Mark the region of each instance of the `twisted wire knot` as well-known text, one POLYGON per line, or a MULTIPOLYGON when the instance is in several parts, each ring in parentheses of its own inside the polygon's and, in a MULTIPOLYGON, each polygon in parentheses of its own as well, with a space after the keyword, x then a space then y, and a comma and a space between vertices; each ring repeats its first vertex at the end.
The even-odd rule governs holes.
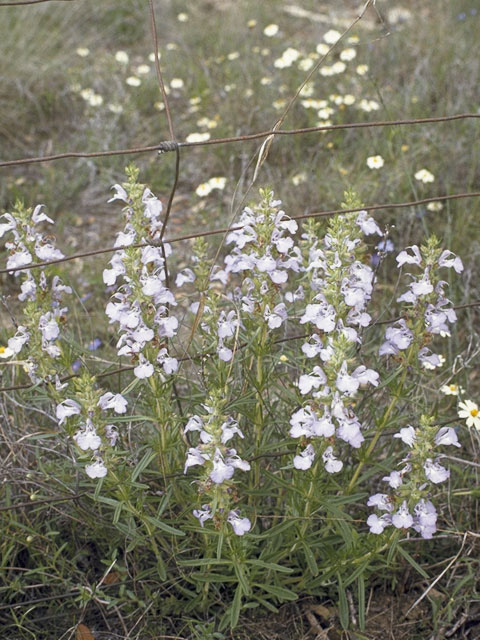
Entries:
POLYGON ((159 143, 158 147, 158 153, 159 155, 163 153, 174 151, 176 151, 179 147, 179 143, 176 141, 172 141, 168 140, 170 141, 164 141, 159 143))

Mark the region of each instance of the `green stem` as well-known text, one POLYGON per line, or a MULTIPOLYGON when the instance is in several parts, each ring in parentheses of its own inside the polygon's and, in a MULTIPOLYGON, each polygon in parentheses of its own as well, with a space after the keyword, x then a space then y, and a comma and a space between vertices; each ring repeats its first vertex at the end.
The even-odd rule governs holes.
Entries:
POLYGON ((413 355, 417 350, 417 346, 414 341, 410 347, 408 352, 406 361, 403 367, 402 377, 389 405, 386 410, 380 423, 377 428, 376 432, 369 445, 362 460, 360 461, 346 490, 347 494, 351 492, 356 485, 360 474, 363 468, 367 462, 384 430, 389 418, 401 395, 407 374, 409 365, 413 355))

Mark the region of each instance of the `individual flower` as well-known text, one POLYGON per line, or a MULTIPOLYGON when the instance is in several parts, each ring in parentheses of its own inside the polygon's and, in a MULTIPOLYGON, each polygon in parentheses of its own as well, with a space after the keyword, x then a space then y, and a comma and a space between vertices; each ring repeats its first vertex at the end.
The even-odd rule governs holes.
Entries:
POLYGON ((2 345, 1 347, 0 345, 0 358, 5 359, 11 357, 13 354, 14 356, 14 351, 10 348, 8 346, 6 347, 2 345))
POLYGON ((198 143, 206 141, 210 139, 210 133, 208 132, 196 132, 189 134, 186 138, 186 142, 193 143, 198 143))
POLYGON ((277 34, 279 30, 279 26, 276 24, 269 24, 264 28, 263 32, 265 36, 269 37, 273 37, 277 34))
POLYGON ((372 156, 368 157, 366 161, 367 165, 370 169, 379 169, 383 167, 384 165, 384 160, 382 156, 380 155, 375 155, 377 156, 372 156))
POLYGON ((324 34, 323 38, 326 43, 330 45, 334 44, 340 39, 341 35, 337 30, 331 29, 324 34))
POLYGON ((347 62, 352 60, 356 57, 357 53, 355 49, 353 48, 347 48, 340 52, 340 60, 347 62))
POLYGON ((251 521, 247 518, 241 518, 238 511, 230 511, 227 520, 231 524, 236 535, 242 536, 251 529, 251 521))
POLYGON ((97 460, 96 462, 86 466, 85 470, 88 476, 93 479, 101 478, 107 476, 107 468, 102 460, 97 460))
POLYGON ((120 63, 123 64, 128 64, 129 60, 129 56, 127 52, 123 51, 117 51, 115 55, 115 60, 120 63))
POLYGON ((450 475, 450 471, 442 466, 437 462, 429 458, 425 461, 424 466, 425 475, 432 483, 437 484, 443 482, 448 479, 450 475))
POLYGON ((136 76, 128 76, 125 81, 127 85, 134 87, 139 87, 141 84, 141 79, 136 76))
POLYGON ((212 188, 209 183, 202 183, 196 188, 195 193, 200 197, 204 197, 208 196, 211 192, 212 188))
POLYGON ((435 178, 435 177, 431 172, 426 169, 421 169, 414 174, 414 176, 417 180, 422 182, 425 183, 430 183, 434 182, 435 178))
POLYGON ((449 395, 458 396, 460 391, 463 391, 459 385, 452 383, 447 385, 447 384, 440 387, 440 392, 446 395, 449 395))
POLYGON ((392 523, 394 527, 406 529, 412 526, 414 521, 413 518, 409 512, 408 507, 405 500, 400 507, 396 512, 392 514, 392 523))
POLYGON ((392 523, 392 519, 389 514, 385 514, 379 517, 379 516, 375 514, 371 514, 367 520, 367 524, 370 528, 370 532, 374 534, 379 534, 383 533, 384 529, 392 523))
POLYGON ((478 405, 472 401, 468 400, 463 401, 465 402, 460 402, 458 406, 458 416, 466 420, 466 425, 469 427, 473 427, 480 432, 480 417, 478 405))

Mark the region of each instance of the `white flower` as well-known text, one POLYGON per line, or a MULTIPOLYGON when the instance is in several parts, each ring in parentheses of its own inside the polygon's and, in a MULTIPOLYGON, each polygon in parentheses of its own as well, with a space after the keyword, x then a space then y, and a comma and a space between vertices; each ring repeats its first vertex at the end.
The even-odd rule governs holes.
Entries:
POLYGON ((441 427, 435 437, 435 442, 437 446, 444 445, 452 445, 457 447, 461 447, 461 444, 459 443, 457 435, 454 429, 450 427, 441 427))
POLYGON ((375 514, 371 514, 367 520, 367 524, 370 528, 370 532, 374 534, 379 534, 383 533, 384 529, 391 524, 391 516, 385 514, 379 517, 375 514))
POLYGON ((438 265, 442 267, 453 268, 457 273, 461 273, 464 269, 464 267, 461 259, 452 252, 448 250, 444 250, 440 256, 438 261, 438 265))
POLYGON ((380 494, 375 494, 369 497, 367 504, 367 506, 372 506, 384 511, 390 512, 393 511, 393 506, 388 495, 378 493, 380 494))
POLYGON ((21 248, 13 254, 8 257, 6 264, 7 269, 14 269, 30 264, 32 261, 32 257, 29 251, 25 248, 21 248))
POLYGON ((265 36, 269 37, 273 37, 278 33, 279 29, 278 25, 276 24, 269 24, 264 28, 263 32, 265 36))
POLYGON ((466 419, 466 423, 468 427, 474 427, 480 431, 480 418, 478 405, 470 400, 466 400, 465 402, 460 402, 458 406, 459 408, 458 413, 458 417, 466 419))
POLYGON ((247 518, 240 518, 238 512, 234 511, 230 511, 229 515, 227 519, 232 526, 236 535, 242 536, 251 529, 251 521, 247 518))
POLYGON ((414 176, 417 180, 422 182, 425 183, 430 183, 434 182, 435 178, 435 177, 431 172, 426 169, 422 169, 418 171, 417 171, 414 176))
POLYGON ((365 235, 371 235, 376 234, 382 236, 383 234, 373 218, 368 215, 367 211, 360 211, 356 219, 356 223, 360 228, 365 235))
POLYGON ((209 519, 213 518, 213 515, 211 511, 211 507, 208 505, 202 505, 202 509, 194 510, 193 511, 193 515, 199 520, 202 527, 204 526, 204 522, 209 519))
POLYGON ((461 388, 458 385, 454 384, 450 384, 448 385, 444 385, 440 388, 440 392, 441 392, 446 395, 449 395, 458 396, 461 388))
POLYGON ((311 467, 315 457, 315 454, 313 446, 310 443, 300 454, 295 456, 293 462, 294 467, 299 470, 306 470, 311 467))
POLYGON ((322 56, 326 55, 329 52, 330 48, 327 44, 323 43, 319 43, 316 47, 316 52, 322 56))
POLYGON ((8 348, 15 354, 19 353, 25 344, 29 341, 30 335, 25 326, 19 325, 16 334, 8 340, 8 348))
POLYGON ((80 414, 81 408, 79 404, 75 400, 68 399, 56 406, 56 416, 61 426, 64 423, 65 419, 71 416, 80 414))
POLYGON ((141 84, 141 79, 135 76, 129 76, 125 81, 127 85, 134 87, 139 87, 141 84))
POLYGON ((392 524, 397 528, 410 528, 413 524, 413 517, 410 515, 406 501, 404 501, 401 506, 396 513, 392 515, 392 524))
POLYGON ((209 180, 207 184, 209 185, 211 189, 217 189, 222 190, 225 188, 226 182, 226 178, 224 177, 214 177, 209 180))
POLYGON ((170 83, 170 87, 173 89, 180 89, 184 87, 184 83, 183 79, 179 78, 173 78, 170 83))
POLYGON ((213 460, 213 468, 209 476, 212 481, 216 484, 220 484, 226 480, 231 479, 234 473, 234 466, 225 463, 221 453, 217 448, 213 460))
POLYGON ((115 394, 111 392, 107 392, 99 398, 98 405, 101 409, 105 410, 111 408, 113 408, 116 413, 121 414, 126 412, 128 401, 120 394, 115 394))
POLYGON ((92 464, 86 466, 85 470, 88 476, 93 479, 105 477, 107 473, 107 469, 104 464, 103 461, 99 460, 92 464))
POLYGON ((3 346, 0 346, 0 358, 5 359, 11 357, 13 354, 14 356, 14 352, 11 348, 3 346))
POLYGON ((101 438, 98 436, 93 428, 85 428, 84 430, 78 431, 76 433, 73 437, 80 449, 85 451, 89 449, 96 450, 101 446, 101 438))
POLYGON ((384 160, 382 156, 380 155, 375 155, 377 156, 372 156, 368 157, 366 161, 367 165, 370 169, 379 169, 383 167, 384 165, 384 160))
POLYGON ((392 471, 389 475, 382 478, 382 481, 385 481, 389 483, 389 486, 395 489, 399 487, 403 482, 402 475, 397 471, 392 471))
POLYGON ((86 57, 90 54, 90 50, 88 48, 84 47, 80 47, 76 49, 76 51, 77 55, 81 57, 86 57))
POLYGON ((340 39, 341 35, 337 30, 331 29, 324 34, 323 38, 326 43, 330 45, 334 44, 340 39))
POLYGON ((301 375, 298 383, 298 387, 302 395, 309 393, 313 388, 318 389, 321 385, 326 383, 326 376, 322 370, 319 366, 315 366, 311 374, 307 374, 301 375))
POLYGON ((127 52, 123 51, 117 51, 115 55, 115 60, 123 64, 128 64, 129 60, 129 56, 127 52))
POLYGON ((141 356, 140 362, 134 369, 134 375, 140 379, 144 379, 150 377, 154 372, 154 366, 144 358, 141 356))
POLYGON ((450 471, 442 466, 438 462, 434 462, 430 459, 427 459, 424 465, 424 469, 426 477, 433 483, 436 484, 440 483, 448 479, 450 475, 450 471))
POLYGON ((210 133, 208 132, 199 132, 197 133, 192 133, 187 136, 186 141, 186 142, 193 143, 197 143, 206 141, 210 139, 210 133))
POLYGON ((399 433, 394 434, 393 438, 398 438, 402 440, 406 444, 411 447, 412 447, 416 439, 416 434, 415 429, 411 426, 407 426, 409 427, 402 428, 399 433))
POLYGON ((333 453, 333 448, 329 445, 322 455, 322 459, 325 465, 325 470, 329 473, 337 473, 341 470, 343 466, 343 462, 335 457, 333 453))
POLYGON ((208 459, 208 455, 203 453, 197 448, 189 448, 185 465, 184 470, 185 474, 190 466, 200 465, 204 465, 206 460, 208 459))
POLYGON ((340 56, 339 55, 341 61, 347 62, 352 60, 356 57, 357 53, 355 49, 353 48, 348 48, 341 51, 340 56))

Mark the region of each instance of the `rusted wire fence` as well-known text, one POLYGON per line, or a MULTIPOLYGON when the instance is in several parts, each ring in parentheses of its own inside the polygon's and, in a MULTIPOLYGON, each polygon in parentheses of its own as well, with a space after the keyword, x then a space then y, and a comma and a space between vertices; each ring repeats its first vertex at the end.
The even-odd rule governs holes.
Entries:
MULTIPOLYGON (((164 238, 180 174, 182 149, 240 143, 257 140, 265 140, 258 155, 254 178, 267 158, 270 147, 276 136, 292 136, 342 130, 402 126, 413 126, 480 118, 480 113, 464 113, 433 117, 366 122, 358 122, 289 129, 280 128, 302 90, 338 45, 363 17, 369 8, 374 8, 375 0, 367 0, 361 11, 339 38, 317 62, 306 76, 288 103, 280 117, 271 129, 234 136, 192 142, 177 140, 174 133, 174 125, 159 59, 157 30, 154 0, 147 0, 154 53, 156 74, 164 105, 170 139, 145 146, 94 152, 76 151, 4 161, 0 159, 0 168, 20 166, 77 158, 95 158, 132 155, 146 153, 176 153, 175 173, 167 203, 161 237, 155 244, 163 249, 165 244, 218 235, 225 236, 228 232, 241 229, 239 225, 218 229, 213 229, 175 237, 164 238)), ((311 211, 291 218, 295 220, 332 216, 364 210, 373 211, 408 208, 430 203, 480 197, 480 191, 449 194, 405 202, 373 204, 360 208, 311 211)), ((72 254, 56 260, 39 262, 15 268, 0 269, 0 275, 23 271, 114 252, 122 247, 108 247, 72 254)), ((0 2, 0 7, 18 7, 49 2, 81 2, 81 0, 24 0, 22 1, 0 2)), ((130 370, 134 366, 126 366, 98 374, 98 379, 130 370)), ((0 392, 4 392, 30 388, 32 383, 0 388, 0 392)), ((454 309, 466 309, 480 306, 480 300, 457 306, 454 309)), ((180 361, 195 360, 211 354, 195 354, 179 358, 180 361)), ((281 339, 276 342, 301 339, 307 336, 301 335, 281 339)), ((150 243, 137 243, 131 247, 144 247, 150 243)), ((395 322, 398 318, 375 323, 378 324, 395 322)), ((63 381, 73 378, 73 374, 65 377, 63 381)), ((240 349, 246 345, 237 345, 240 349)))

